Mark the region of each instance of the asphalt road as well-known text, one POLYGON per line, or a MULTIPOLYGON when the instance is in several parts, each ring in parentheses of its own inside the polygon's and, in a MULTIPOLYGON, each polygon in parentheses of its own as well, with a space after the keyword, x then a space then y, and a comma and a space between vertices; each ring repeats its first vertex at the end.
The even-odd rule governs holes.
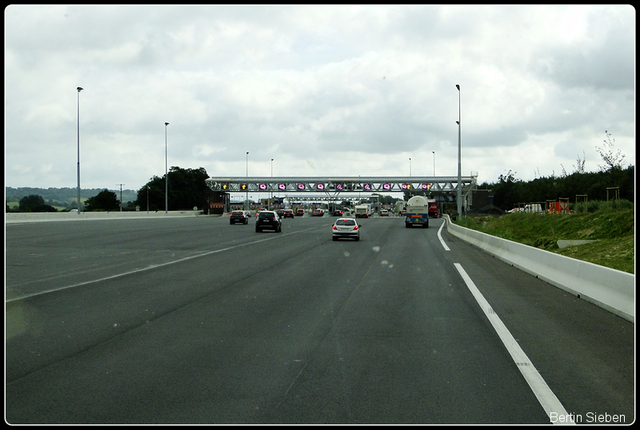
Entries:
POLYGON ((403 219, 364 219, 361 241, 331 241, 331 217, 285 219, 282 233, 255 233, 253 225, 230 225, 227 218, 202 217, 6 224, 6 380, 5 419, 10 423, 550 423, 550 416, 521 373, 521 366, 534 366, 573 420, 584 423, 615 418, 629 424, 635 419, 634 325, 499 261, 442 231, 443 244, 437 236, 442 220, 432 220, 428 229, 405 229, 403 219), (463 268, 532 362, 516 364, 455 265, 463 268))

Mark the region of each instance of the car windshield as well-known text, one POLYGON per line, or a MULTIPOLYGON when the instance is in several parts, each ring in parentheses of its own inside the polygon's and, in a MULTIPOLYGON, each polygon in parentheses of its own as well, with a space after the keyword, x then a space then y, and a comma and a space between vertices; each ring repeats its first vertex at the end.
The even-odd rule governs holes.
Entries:
POLYGON ((336 225, 343 226, 352 226, 356 225, 356 224, 355 220, 344 219, 342 220, 338 220, 336 221, 336 225))

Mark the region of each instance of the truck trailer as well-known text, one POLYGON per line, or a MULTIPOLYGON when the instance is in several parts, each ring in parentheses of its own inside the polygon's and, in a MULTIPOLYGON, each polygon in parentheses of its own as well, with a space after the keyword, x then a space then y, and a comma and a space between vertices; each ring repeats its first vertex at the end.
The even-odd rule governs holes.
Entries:
POLYGON ((428 201, 428 213, 430 218, 438 218, 439 215, 439 211, 438 204, 435 199, 427 199, 428 201))
POLYGON ((370 216, 371 212, 371 205, 369 204, 363 204, 359 205, 355 205, 355 217, 358 218, 367 218, 370 216))
POLYGON ((420 225, 426 228, 429 226, 429 202, 427 198, 423 196, 413 196, 407 201, 405 223, 406 228, 409 228, 415 225, 420 225))

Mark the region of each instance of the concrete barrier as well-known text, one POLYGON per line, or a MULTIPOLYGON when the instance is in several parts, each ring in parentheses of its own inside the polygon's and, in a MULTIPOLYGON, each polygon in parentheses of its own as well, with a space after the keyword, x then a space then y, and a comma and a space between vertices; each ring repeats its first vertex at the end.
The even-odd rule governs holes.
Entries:
POLYGON ((593 303, 635 324, 635 275, 575 259, 486 234, 457 225, 451 222, 448 216, 445 216, 449 233, 475 246, 516 267, 568 292, 593 303))
POLYGON ((67 221, 100 220, 131 219, 151 218, 197 216, 203 215, 203 210, 191 211, 169 211, 166 213, 163 211, 154 212, 136 211, 92 212, 81 212, 79 215, 78 212, 51 212, 29 213, 5 213, 5 223, 43 222, 50 221, 67 221))

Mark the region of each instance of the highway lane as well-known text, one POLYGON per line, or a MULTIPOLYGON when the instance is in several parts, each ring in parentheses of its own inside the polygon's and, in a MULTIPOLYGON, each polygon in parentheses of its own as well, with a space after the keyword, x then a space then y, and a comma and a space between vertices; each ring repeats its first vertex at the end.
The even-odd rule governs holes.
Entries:
POLYGON ((22 226, 7 226, 7 418, 9 422, 188 423, 540 423, 550 422, 454 267, 453 262, 461 262, 508 325, 570 412, 622 414, 633 420, 633 326, 589 304, 565 296, 556 289, 495 260, 443 233, 452 250, 446 253, 435 236, 440 219, 428 229, 406 229, 398 219, 365 219, 362 241, 330 241, 330 218, 286 219, 283 233, 254 233, 252 224, 231 226, 222 218, 201 217, 184 219, 101 221, 22 226), (58 290, 20 300, 10 299, 40 291, 58 290), (595 325, 602 335, 590 332, 595 325))

